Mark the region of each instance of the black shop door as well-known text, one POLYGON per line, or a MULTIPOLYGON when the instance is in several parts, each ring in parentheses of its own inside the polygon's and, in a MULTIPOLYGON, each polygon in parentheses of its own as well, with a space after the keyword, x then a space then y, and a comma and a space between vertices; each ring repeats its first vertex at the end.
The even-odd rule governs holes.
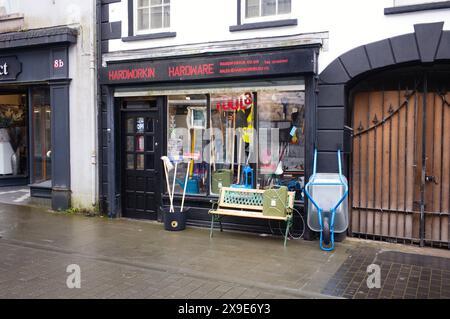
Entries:
POLYGON ((159 116, 159 108, 155 108, 155 111, 123 111, 121 128, 122 130, 122 139, 121 143, 122 155, 122 215, 125 217, 157 220, 157 209, 159 205, 161 196, 159 187, 160 183, 160 144, 159 135, 161 131, 159 116))

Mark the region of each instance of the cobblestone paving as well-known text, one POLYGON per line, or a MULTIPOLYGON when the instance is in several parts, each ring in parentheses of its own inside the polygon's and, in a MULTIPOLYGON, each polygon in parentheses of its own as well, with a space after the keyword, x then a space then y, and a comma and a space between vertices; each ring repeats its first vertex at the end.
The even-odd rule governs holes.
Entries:
POLYGON ((346 298, 363 299, 444 299, 450 299, 450 259, 446 258, 391 251, 381 251, 365 247, 354 249, 348 258, 323 289, 322 293, 346 298), (381 273, 381 287, 369 289, 367 283, 368 276, 367 267, 372 264, 380 265, 381 273))
POLYGON ((299 240, 289 240, 287 247, 283 247, 281 237, 227 231, 210 238, 208 230, 190 227, 181 232, 168 232, 158 223, 120 219, 94 218, 50 212, 37 208, 0 204, 0 298, 177 298, 181 299, 198 298, 218 299, 289 298, 414 298, 449 298, 450 252, 446 250, 420 248, 350 239, 337 243, 334 252, 320 251, 318 243, 299 240), (365 287, 367 265, 377 262, 381 267, 383 288, 368 291, 365 287), (66 271, 67 265, 76 264, 81 267, 81 289, 69 289, 65 283, 69 275, 66 271))
POLYGON ((123 296, 149 298, 235 298, 327 298, 319 293, 347 256, 348 245, 338 243, 336 251, 329 253, 320 251, 316 242, 307 242, 300 240, 290 240, 286 248, 281 237, 233 232, 217 232, 213 238, 209 237, 208 229, 189 227, 181 232, 167 232, 160 223, 121 219, 91 218, 76 215, 51 212, 36 208, 0 204, 0 257, 0 288, 4 297, 19 298, 29 291, 38 294, 40 298, 57 297, 90 297, 106 298, 110 295, 118 298, 123 296), (68 275, 65 271, 68 264, 77 264, 82 267, 82 290, 67 290, 65 283, 68 275), (17 249, 16 253, 11 253, 11 249, 17 249))

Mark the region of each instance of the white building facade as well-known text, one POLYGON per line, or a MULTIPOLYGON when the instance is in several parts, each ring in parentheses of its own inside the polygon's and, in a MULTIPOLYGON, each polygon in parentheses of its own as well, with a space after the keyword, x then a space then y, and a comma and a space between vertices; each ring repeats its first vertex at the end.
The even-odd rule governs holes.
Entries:
MULTIPOLYGON (((216 197, 218 184, 242 184, 242 169, 249 166, 253 179, 249 186, 260 188, 282 185, 297 191, 296 206, 304 216, 308 210, 300 190, 312 172, 314 149, 319 150, 318 171, 337 172, 336 150, 343 151, 344 172, 350 184, 349 234, 369 238, 426 244, 449 245, 449 229, 450 141, 447 133, 450 126, 448 64, 450 57, 450 4, 446 1, 394 0, 371 1, 239 0, 190 1, 172 0, 104 0, 99 2, 98 17, 101 24, 101 71, 98 78, 102 89, 100 195, 104 210, 113 215, 162 220, 161 207, 169 203, 159 156, 173 154, 195 154, 190 170, 182 166, 176 178, 188 177, 189 223, 207 225, 209 200, 216 197), (241 105, 246 96, 248 104, 241 106, 246 119, 237 128, 254 129, 259 138, 256 144, 235 135, 239 112, 227 105, 241 105), (279 129, 278 142, 268 148, 264 130, 279 129), (156 133, 147 127, 150 122, 156 133)), ((228 227, 263 232, 268 224, 230 219, 228 227)), ((175 202, 179 201, 184 184, 180 182, 175 185, 175 202)))

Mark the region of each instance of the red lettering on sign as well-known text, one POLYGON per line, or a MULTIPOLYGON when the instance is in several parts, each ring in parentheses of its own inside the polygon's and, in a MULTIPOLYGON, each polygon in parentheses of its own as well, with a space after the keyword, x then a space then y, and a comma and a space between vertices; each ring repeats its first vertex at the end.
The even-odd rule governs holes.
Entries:
POLYGON ((287 59, 281 59, 277 60, 272 60, 271 63, 274 64, 285 64, 289 62, 289 60, 287 59))
POLYGON ((137 69, 133 69, 111 70, 108 73, 108 79, 111 81, 129 80, 132 79, 148 79, 155 78, 156 75, 155 68, 141 68, 137 69))
POLYGON ((197 76, 210 75, 214 74, 214 64, 201 64, 197 65, 189 65, 173 66, 169 66, 168 69, 168 73, 169 77, 180 77, 197 76))
POLYGON ((270 71, 270 67, 268 66, 258 66, 256 67, 251 67, 239 68, 221 69, 220 68, 219 73, 223 74, 232 73, 244 73, 253 72, 270 71))
POLYGON ((227 110, 245 110, 253 103, 252 94, 250 93, 245 93, 245 99, 240 98, 236 99, 234 99, 224 100, 216 103, 216 108, 218 111, 222 110, 226 111, 227 110))

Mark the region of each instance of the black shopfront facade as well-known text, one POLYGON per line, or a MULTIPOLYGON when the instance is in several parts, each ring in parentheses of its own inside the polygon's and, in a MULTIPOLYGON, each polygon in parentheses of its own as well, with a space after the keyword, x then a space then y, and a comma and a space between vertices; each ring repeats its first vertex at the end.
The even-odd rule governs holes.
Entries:
POLYGON ((70 153, 69 118, 69 47, 77 41, 77 31, 66 27, 54 27, 0 35, 0 154, 1 158, 0 169, 0 186, 30 186, 31 196, 50 198, 53 210, 67 209, 70 205, 70 153))
MULTIPOLYGON (((297 190, 296 208, 304 217, 303 200, 300 190, 311 170, 315 136, 317 60, 320 46, 303 46, 229 52, 140 60, 124 60, 109 62, 99 71, 102 99, 99 120, 100 191, 102 211, 112 217, 127 217, 163 221, 161 207, 169 205, 168 189, 161 156, 190 155, 191 159, 177 165, 177 174, 174 180, 174 169, 169 174, 169 190, 174 190, 174 205, 180 207, 183 189, 186 185, 187 192, 184 206, 190 208, 187 218, 190 225, 205 226, 211 222, 207 212, 211 207, 211 200, 217 198, 217 176, 231 170, 231 184, 249 184, 253 189, 283 184, 297 190), (252 171, 252 179, 243 172, 252 171), (278 132, 272 136, 273 129, 278 132)), ((231 217, 223 222, 225 227, 241 230, 278 233, 285 225, 231 217)), ((299 220, 294 225, 299 232, 303 226, 299 220)))

